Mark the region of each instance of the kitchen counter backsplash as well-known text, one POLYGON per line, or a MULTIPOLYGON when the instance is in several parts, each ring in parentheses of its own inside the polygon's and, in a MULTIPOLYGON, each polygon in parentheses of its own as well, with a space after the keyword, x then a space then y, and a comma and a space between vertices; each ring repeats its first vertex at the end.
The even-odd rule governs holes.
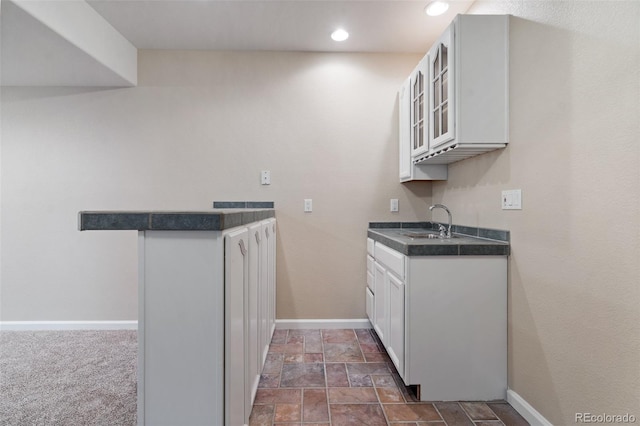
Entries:
MULTIPOLYGON (((489 239, 499 241, 510 242, 510 231, 485 228, 479 228, 452 224, 451 233, 458 234, 479 238, 489 239)), ((384 228, 407 229, 424 229, 438 231, 440 225, 447 227, 448 223, 436 222, 369 222, 369 229, 384 228)))
POLYGON ((213 201, 213 209, 237 209, 244 208, 261 209, 265 208, 272 209, 274 208, 274 201, 213 201))

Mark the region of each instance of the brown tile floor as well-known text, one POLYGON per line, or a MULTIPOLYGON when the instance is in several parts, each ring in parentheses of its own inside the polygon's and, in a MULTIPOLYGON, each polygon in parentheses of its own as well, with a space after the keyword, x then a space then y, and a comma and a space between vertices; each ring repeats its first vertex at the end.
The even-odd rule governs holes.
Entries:
POLYGON ((439 402, 427 403, 417 401, 403 385, 393 365, 373 332, 366 329, 314 330, 275 330, 265 366, 263 370, 250 421, 250 426, 390 426, 445 425, 496 426, 501 425, 514 426, 529 425, 507 402, 439 402))

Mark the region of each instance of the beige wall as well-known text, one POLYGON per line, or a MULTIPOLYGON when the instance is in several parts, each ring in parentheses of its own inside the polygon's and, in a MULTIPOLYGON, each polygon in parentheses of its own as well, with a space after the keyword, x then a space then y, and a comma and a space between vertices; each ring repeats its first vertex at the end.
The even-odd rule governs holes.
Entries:
POLYGON ((139 66, 139 87, 113 90, 56 88, 3 88, 2 107, 2 267, 1 320, 124 320, 137 318, 137 257, 135 232, 77 232, 77 211, 91 209, 211 209, 212 200, 275 200, 279 225, 278 264, 278 318, 364 318, 365 245, 367 221, 426 218, 431 185, 400 185, 397 176, 397 89, 419 59, 419 55, 173 52, 141 51, 139 66), (259 186, 260 170, 271 170, 272 185, 259 186), (389 198, 400 198, 401 214, 388 213, 389 198), (303 214, 303 198, 313 198, 314 212, 303 214))
POLYGON ((507 149, 451 165, 448 182, 433 184, 433 201, 446 204, 453 211, 454 223, 511 230, 512 250, 509 266, 509 386, 556 425, 574 424, 575 412, 619 414, 632 413, 640 422, 640 175, 640 2, 523 1, 519 2, 478 2, 470 13, 510 13, 515 16, 511 24, 510 144, 507 149), (501 211, 499 199, 502 189, 522 189, 523 211, 501 211))
POLYGON ((524 1, 516 2, 478 2, 472 13, 512 13, 511 143, 507 149, 451 165, 449 182, 432 184, 398 184, 395 91, 421 55, 382 55, 263 53, 141 52, 139 88, 115 90, 52 89, 2 89, 2 320, 107 320, 136 318, 136 241, 134 232, 76 232, 76 212, 83 209, 209 209, 213 199, 275 200, 280 223, 278 253, 278 318, 363 318, 364 310, 365 233, 368 220, 424 219, 431 200, 449 205, 457 224, 508 229, 512 231, 509 296, 509 385, 554 424, 573 424, 575 412, 634 414, 640 419, 640 270, 639 130, 640 115, 639 2, 524 1), (523 211, 503 211, 498 208, 501 189, 523 190, 523 211), (272 186, 259 186, 259 170, 272 171, 272 186), (388 199, 400 198, 401 214, 388 213, 388 199), (302 198, 314 199, 314 213, 302 213, 302 198))

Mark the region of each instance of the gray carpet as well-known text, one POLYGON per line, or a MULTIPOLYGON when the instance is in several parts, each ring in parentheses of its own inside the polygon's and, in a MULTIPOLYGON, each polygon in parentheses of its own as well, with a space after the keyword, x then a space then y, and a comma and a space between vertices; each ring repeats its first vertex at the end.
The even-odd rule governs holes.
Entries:
POLYGON ((1 331, 0 336, 0 426, 94 425, 109 426, 136 426, 136 402, 137 331, 33 331, 29 332, 1 331))

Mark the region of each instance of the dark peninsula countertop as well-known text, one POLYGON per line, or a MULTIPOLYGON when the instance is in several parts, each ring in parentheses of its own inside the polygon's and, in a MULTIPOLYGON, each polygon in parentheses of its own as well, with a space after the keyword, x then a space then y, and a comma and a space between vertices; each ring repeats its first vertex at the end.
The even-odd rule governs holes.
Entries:
POLYGON ((219 231, 247 224, 269 218, 275 217, 275 210, 271 208, 240 208, 236 209, 222 209, 207 211, 81 211, 78 215, 78 225, 80 231, 91 230, 163 230, 212 231, 219 231))
POLYGON ((437 235, 438 223, 424 222, 373 222, 369 224, 368 237, 408 256, 449 256, 472 255, 497 255, 508 256, 510 252, 509 237, 509 231, 453 225, 452 230, 453 237, 449 239, 415 237, 411 235, 433 233, 437 235))

